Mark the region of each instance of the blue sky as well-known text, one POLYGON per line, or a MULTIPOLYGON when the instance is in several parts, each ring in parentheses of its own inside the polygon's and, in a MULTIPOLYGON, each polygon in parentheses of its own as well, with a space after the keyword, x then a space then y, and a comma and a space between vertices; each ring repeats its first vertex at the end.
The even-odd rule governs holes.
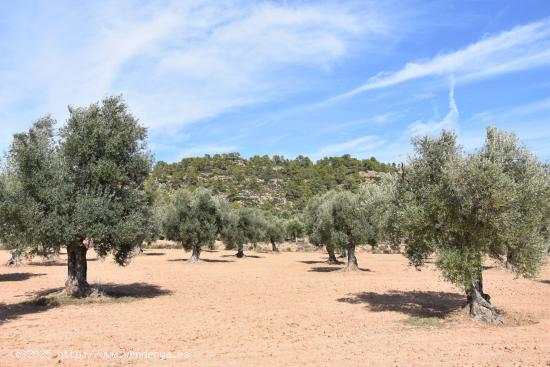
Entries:
POLYGON ((0 3, 0 151, 7 150, 13 133, 26 129, 35 119, 50 113, 61 123, 67 118, 67 105, 83 106, 112 94, 123 94, 132 112, 149 128, 149 146, 159 160, 176 161, 183 157, 237 151, 246 156, 258 154, 308 155, 315 159, 348 153, 360 157, 374 156, 383 161, 401 161, 410 153, 410 137, 421 134, 436 134, 442 129, 456 129, 461 144, 469 151, 481 145, 487 124, 515 132, 543 160, 550 161, 550 0, 321 1, 184 1, 4 1, 0 3))

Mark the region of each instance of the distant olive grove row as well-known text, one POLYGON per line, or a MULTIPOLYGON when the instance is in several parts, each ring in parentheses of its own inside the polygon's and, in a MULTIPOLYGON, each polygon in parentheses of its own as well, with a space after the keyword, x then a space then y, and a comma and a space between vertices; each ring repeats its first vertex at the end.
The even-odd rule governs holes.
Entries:
MULTIPOLYGON (((27 132, 15 135, 9 151, 2 163, 0 178, 0 241, 13 250, 12 262, 17 263, 20 254, 37 255, 57 254, 62 246, 67 249, 68 275, 64 291, 68 296, 87 297, 93 292, 87 281, 87 251, 92 247, 101 258, 111 253, 117 263, 123 265, 140 250, 142 243, 162 238, 176 241, 191 253, 189 262, 200 262, 201 250, 219 240, 229 249, 234 248, 236 258, 244 257, 245 244, 270 243, 274 253, 282 241, 305 236, 315 245, 326 248, 329 263, 337 262, 335 251, 347 253, 347 264, 343 271, 359 270, 355 250, 358 245, 384 243, 403 247, 412 266, 421 267, 432 255, 443 277, 464 290, 471 314, 475 318, 490 321, 498 319, 498 314, 483 286, 483 264, 488 257, 500 261, 519 276, 534 277, 545 263, 550 237, 550 169, 520 144, 514 135, 488 127, 485 144, 474 153, 464 154, 452 132, 444 132, 438 137, 421 137, 413 139, 414 154, 402 166, 388 165, 374 185, 355 185, 320 186, 318 195, 309 194, 301 209, 300 205, 283 209, 247 206, 216 189, 201 187, 200 181, 183 189, 163 186, 167 181, 151 175, 153 158, 146 147, 146 131, 129 112, 120 97, 111 97, 85 108, 71 108, 69 117, 63 127, 56 131, 51 117, 40 118, 27 132)), ((330 178, 332 165, 306 163, 304 167, 322 167, 330 178)), ((266 170, 264 179, 269 181, 272 170, 266 170)), ((354 160, 363 170, 365 162, 354 160)), ((349 156, 341 162, 352 162, 349 156)))

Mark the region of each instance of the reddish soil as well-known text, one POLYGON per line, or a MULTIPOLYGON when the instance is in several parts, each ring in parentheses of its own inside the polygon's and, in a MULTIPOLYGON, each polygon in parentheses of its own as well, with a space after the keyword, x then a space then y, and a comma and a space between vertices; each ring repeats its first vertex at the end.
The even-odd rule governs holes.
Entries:
MULTIPOLYGON (((323 263, 325 255, 319 252, 283 252, 279 254, 248 252, 249 258, 236 259, 231 251, 203 252, 204 263, 190 264, 181 261, 190 255, 182 250, 149 250, 123 268, 116 265, 109 259, 102 261, 89 254, 88 280, 111 293, 129 297, 115 302, 52 306, 29 303, 34 298, 63 285, 66 276, 65 257, 61 258, 60 265, 42 263, 39 259, 16 268, 0 267, 0 366, 46 366, 50 365, 93 366, 143 365, 166 366, 494 366, 550 366, 550 265, 545 268, 539 280, 514 279, 512 275, 497 266, 484 272, 485 287, 495 305, 506 313, 504 325, 495 326, 469 320, 461 308, 466 300, 461 292, 443 280, 431 265, 421 271, 410 268, 402 255, 358 253, 359 264, 364 271, 353 273, 332 272, 342 266, 329 266, 323 263), (122 352, 181 352, 178 359, 149 358, 143 354, 123 357, 122 352), (41 356, 20 358, 22 351, 43 351, 41 356), (59 359, 58 351, 73 351, 73 357, 59 359), (103 352, 118 353, 119 359, 107 359, 103 352), (80 354, 94 352, 85 359, 74 359, 80 354)), ((0 250, 0 263, 6 263, 9 253, 0 250)))

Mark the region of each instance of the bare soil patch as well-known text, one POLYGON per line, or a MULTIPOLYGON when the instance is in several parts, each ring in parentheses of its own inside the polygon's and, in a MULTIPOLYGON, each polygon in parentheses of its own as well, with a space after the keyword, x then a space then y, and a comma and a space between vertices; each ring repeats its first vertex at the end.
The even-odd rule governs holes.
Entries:
MULTIPOLYGON (((472 321, 463 313, 464 294, 443 280, 431 265, 421 271, 410 268, 402 255, 358 253, 359 267, 369 271, 338 272, 345 264, 331 265, 325 264, 326 254, 319 252, 282 252, 278 254, 244 251, 248 256, 242 259, 235 258, 235 250, 203 251, 201 263, 191 264, 184 262, 191 254, 178 249, 145 249, 144 255, 137 257, 125 268, 115 265, 111 259, 88 262, 89 283, 103 290, 106 296, 94 301, 76 301, 60 298, 56 294, 64 284, 67 268, 35 259, 16 268, 0 267, 0 365, 18 366, 53 365, 84 366, 183 366, 332 366, 542 366, 550 364, 550 266, 545 268, 538 281, 518 279, 498 266, 490 267, 484 274, 485 286, 495 305, 505 313, 505 324, 498 326, 472 321), (131 358, 113 360, 103 358, 87 359, 18 359, 9 354, 18 350, 82 351, 127 352, 187 352, 186 359, 155 359, 131 358)), ((9 252, 0 250, 0 265, 9 259, 9 252)), ((66 264, 66 255, 62 255, 59 264, 66 264)))

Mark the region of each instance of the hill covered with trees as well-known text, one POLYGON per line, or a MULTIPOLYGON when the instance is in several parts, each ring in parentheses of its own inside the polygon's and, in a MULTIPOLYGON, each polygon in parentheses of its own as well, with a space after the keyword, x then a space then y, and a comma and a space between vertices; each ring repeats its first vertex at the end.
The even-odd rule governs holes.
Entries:
POLYGON ((289 210, 304 208, 310 198, 333 189, 347 190, 356 192, 361 187, 367 186, 379 180, 383 173, 395 171, 395 164, 387 164, 379 162, 373 157, 369 159, 357 159, 347 155, 340 157, 330 157, 314 162, 309 157, 299 156, 294 159, 287 159, 282 156, 254 156, 248 159, 241 157, 239 153, 207 155, 202 157, 186 158, 174 163, 158 162, 153 170, 147 185, 150 190, 160 192, 170 192, 183 188, 192 190, 199 187, 209 188, 215 195, 226 198, 229 202, 237 202, 244 206, 253 206, 269 210, 273 208, 289 210))

